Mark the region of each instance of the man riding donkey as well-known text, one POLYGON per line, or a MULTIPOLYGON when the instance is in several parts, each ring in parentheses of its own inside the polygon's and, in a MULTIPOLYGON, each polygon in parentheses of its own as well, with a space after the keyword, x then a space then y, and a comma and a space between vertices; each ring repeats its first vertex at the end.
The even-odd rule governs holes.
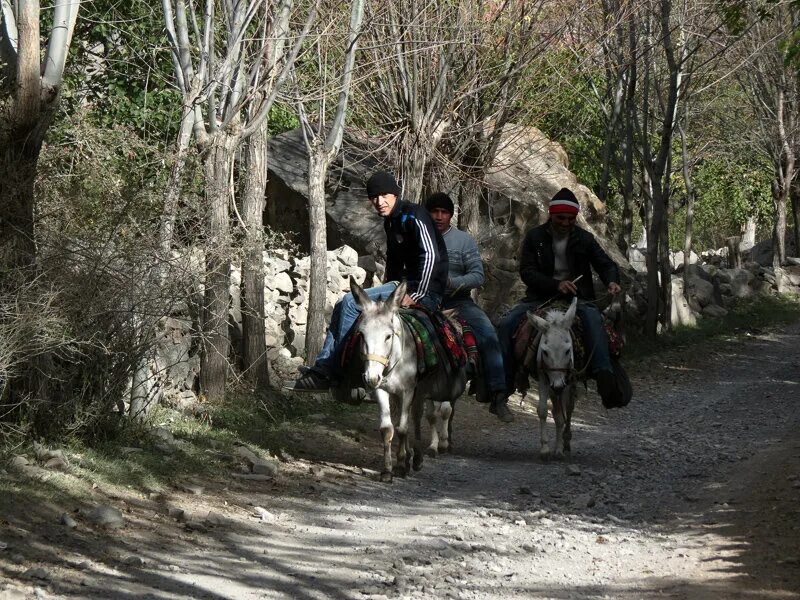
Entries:
MULTIPOLYGON (((403 279, 407 282, 406 294, 402 300, 402 306, 420 305, 431 311, 438 310, 447 285, 448 267, 447 249, 441 235, 434 225, 429 214, 422 206, 401 200, 399 187, 394 177, 388 172, 378 171, 369 178, 366 185, 367 194, 376 212, 384 218, 384 228, 387 238, 385 284, 364 290, 369 299, 375 301, 384 301, 392 294, 403 279)), ((345 338, 360 314, 360 309, 351 292, 335 304, 330 325, 322 349, 311 367, 305 369, 298 379, 287 385, 285 389, 297 392, 322 392, 331 389, 332 380, 338 369, 341 343, 345 338)))
POLYGON ((518 365, 514 353, 514 335, 527 312, 535 310, 547 302, 578 298, 577 314, 583 324, 584 342, 589 356, 589 375, 596 380, 598 392, 606 406, 620 405, 617 397, 619 390, 612 365, 608 336, 605 330, 602 315, 594 303, 595 298, 591 267, 595 270, 611 295, 621 292, 618 267, 600 246, 592 234, 575 224, 581 206, 571 190, 563 187, 549 201, 549 221, 528 231, 523 241, 520 268, 521 277, 527 288, 523 301, 512 308, 498 325, 498 335, 503 353, 507 390, 515 390, 514 379, 518 365))
POLYGON ((481 258, 476 241, 470 234, 450 226, 454 211, 454 205, 450 197, 444 193, 435 193, 426 200, 426 206, 447 247, 449 266, 447 285, 441 309, 454 309, 459 317, 467 323, 475 335, 484 378, 491 396, 490 412, 497 415, 502 422, 511 422, 515 419, 507 406, 507 396, 502 354, 499 341, 494 327, 486 314, 471 298, 470 291, 483 285, 485 278, 481 258))

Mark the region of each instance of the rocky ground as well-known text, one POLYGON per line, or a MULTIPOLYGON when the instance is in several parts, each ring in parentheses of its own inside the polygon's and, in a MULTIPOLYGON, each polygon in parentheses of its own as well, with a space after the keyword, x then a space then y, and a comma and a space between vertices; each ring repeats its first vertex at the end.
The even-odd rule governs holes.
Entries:
MULTIPOLYGON (((388 485, 375 480, 380 457, 374 406, 363 406, 362 420, 334 421, 321 409, 313 428, 296 432, 276 471, 266 463, 257 473, 178 485, 168 492, 91 488, 92 502, 80 506, 20 497, 0 520, 0 598, 210 598, 546 598, 550 599, 707 598, 800 598, 800 410, 800 324, 776 333, 751 332, 747 339, 708 344, 641 362, 634 401, 628 408, 606 412, 592 392, 576 411, 571 461, 544 463, 538 457, 538 427, 532 402, 513 402, 517 422, 503 426, 470 398, 457 405, 454 454, 426 461, 422 471, 388 485)), ((3 477, 34 476, 10 470, 3 477)))

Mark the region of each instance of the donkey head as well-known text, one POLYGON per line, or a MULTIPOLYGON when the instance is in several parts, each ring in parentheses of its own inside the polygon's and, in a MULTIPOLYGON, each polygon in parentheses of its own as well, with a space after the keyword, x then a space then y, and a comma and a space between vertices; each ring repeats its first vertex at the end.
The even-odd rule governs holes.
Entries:
POLYGON ((560 393, 566 387, 568 376, 574 365, 574 361, 572 341, 570 330, 576 314, 577 299, 573 299, 569 309, 563 313, 557 310, 549 310, 543 318, 529 312, 528 317, 531 322, 541 333, 537 359, 538 369, 547 376, 551 387, 556 393, 560 393))
POLYGON ((397 337, 400 333, 395 322, 395 317, 403 299, 406 293, 406 283, 402 282, 385 301, 372 301, 351 276, 350 281, 351 291, 356 303, 362 309, 362 316, 357 325, 357 332, 361 334, 361 357, 364 362, 364 383, 371 389, 376 389, 380 384, 386 372, 390 367, 393 346, 397 337))

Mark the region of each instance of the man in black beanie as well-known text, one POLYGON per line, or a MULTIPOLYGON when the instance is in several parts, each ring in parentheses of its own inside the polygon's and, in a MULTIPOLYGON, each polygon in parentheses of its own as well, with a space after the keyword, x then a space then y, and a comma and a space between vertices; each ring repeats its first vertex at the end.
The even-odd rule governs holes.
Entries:
POLYGON ((450 226, 454 211, 454 205, 450 197, 444 193, 435 193, 426 200, 426 207, 443 238, 447 248, 449 267, 447 287, 442 305, 442 309, 454 309, 461 318, 465 320, 474 332, 480 357, 484 380, 491 396, 490 412, 504 422, 512 422, 514 417, 507 405, 506 385, 502 353, 495 329, 485 312, 472 300, 470 292, 484 284, 485 279, 482 261, 476 241, 470 234, 450 226))
MULTIPOLYGON (((400 189, 394 177, 386 171, 377 171, 366 182, 367 195, 375 211, 384 218, 384 228, 387 238, 386 266, 383 285, 364 290, 371 300, 385 300, 396 288, 400 281, 407 280, 407 293, 402 302, 403 306, 419 304, 430 310, 438 310, 447 284, 448 264, 446 247, 429 214, 422 206, 400 200, 400 189)), ((349 292, 336 304, 322 349, 311 367, 306 369, 302 375, 285 389, 300 392, 321 392, 329 389, 336 369, 338 344, 350 330, 361 311, 349 292)))

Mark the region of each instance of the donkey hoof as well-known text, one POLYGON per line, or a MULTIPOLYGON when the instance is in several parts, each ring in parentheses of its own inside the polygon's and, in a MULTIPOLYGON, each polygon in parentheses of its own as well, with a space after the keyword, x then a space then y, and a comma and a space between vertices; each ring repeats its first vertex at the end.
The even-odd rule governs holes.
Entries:
POLYGON ((414 471, 418 471, 422 469, 423 463, 423 454, 420 452, 415 452, 412 463, 412 467, 414 471))
POLYGON ((438 456, 438 449, 432 446, 428 447, 425 453, 428 457, 433 458, 437 458, 438 456))
POLYGON ((380 473, 380 481, 386 483, 391 483, 393 479, 393 476, 391 472, 387 471, 384 471, 380 473))
POLYGON ((439 452, 443 454, 446 454, 451 453, 451 446, 448 444, 444 445, 440 445, 439 448, 439 452))
POLYGON ((540 451, 540 459, 544 461, 549 461, 551 457, 551 454, 549 448, 542 448, 540 451))

